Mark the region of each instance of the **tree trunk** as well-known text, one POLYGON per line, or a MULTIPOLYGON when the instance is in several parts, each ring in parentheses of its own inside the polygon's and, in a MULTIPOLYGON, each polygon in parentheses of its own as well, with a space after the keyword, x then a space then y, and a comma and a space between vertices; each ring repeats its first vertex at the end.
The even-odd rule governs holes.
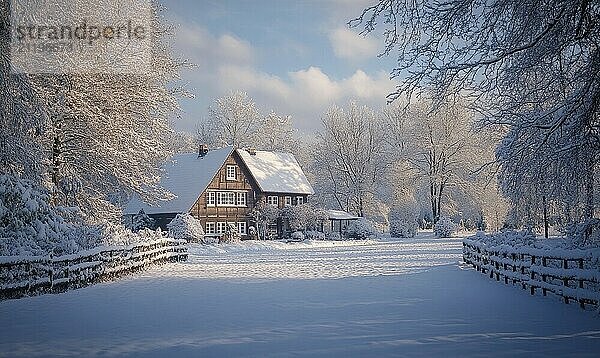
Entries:
POLYGON ((437 209, 437 216, 439 220, 439 218, 441 214, 441 210, 442 194, 444 187, 444 186, 445 185, 441 184, 438 190, 437 209))
MULTIPOLYGON (((591 158, 587 158, 587 167, 585 189, 586 198, 585 209, 585 220, 587 221, 591 220, 594 216, 594 159, 590 157, 591 158)), ((585 232, 584 243, 588 241, 591 237, 593 228, 590 221, 585 232)))
POLYGON ((438 207, 436 202, 437 198, 435 187, 435 186, 432 182, 430 185, 430 197, 432 213, 432 219, 434 224, 437 222, 438 218, 437 207, 438 207))
POLYGON ((594 218, 594 162, 593 158, 588 158, 587 168, 586 175, 586 193, 585 216, 585 220, 594 218))
POLYGON ((549 236, 549 227, 547 211, 547 200, 545 195, 542 197, 543 201, 543 206, 544 226, 544 232, 545 238, 548 238, 549 236))

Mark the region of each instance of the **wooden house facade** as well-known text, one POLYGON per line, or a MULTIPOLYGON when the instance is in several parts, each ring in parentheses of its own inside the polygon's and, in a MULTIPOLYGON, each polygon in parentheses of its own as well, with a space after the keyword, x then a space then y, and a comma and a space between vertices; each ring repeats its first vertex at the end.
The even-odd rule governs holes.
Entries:
MULTIPOLYGON (((143 209, 151 217, 155 219, 157 226, 166 229, 166 225, 179 213, 188 212, 202 223, 206 236, 219 236, 225 233, 229 224, 235 226, 243 238, 249 238, 250 227, 256 225, 250 214, 259 201, 282 208, 287 205, 297 205, 307 202, 309 195, 313 194, 313 190, 293 154, 241 149, 234 149, 230 147, 211 151, 205 148, 196 153, 181 154, 173 158, 172 162, 165 167, 165 175, 160 184, 174 194, 176 198, 153 206, 135 198, 126 207, 125 214, 131 216, 143 209)), ((270 227, 274 235, 280 236, 284 228, 281 222, 274 222, 270 227)))

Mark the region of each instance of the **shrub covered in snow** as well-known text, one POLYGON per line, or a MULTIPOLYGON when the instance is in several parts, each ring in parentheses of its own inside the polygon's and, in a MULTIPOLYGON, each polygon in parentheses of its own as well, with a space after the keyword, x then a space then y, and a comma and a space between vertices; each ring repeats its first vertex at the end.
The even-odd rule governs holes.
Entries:
POLYGON ((110 223, 103 224, 100 229, 100 234, 99 245, 110 246, 116 245, 117 246, 129 245, 142 242, 146 242, 160 239, 165 237, 165 233, 159 228, 156 230, 146 229, 142 229, 137 232, 133 232, 132 230, 121 225, 117 225, 110 223))
POLYGON ((378 237, 379 233, 367 219, 361 218, 359 219, 350 221, 350 223, 344 228, 343 232, 345 236, 351 239, 373 239, 378 237))
POLYGON ((241 241, 241 237, 234 224, 228 224, 225 232, 222 238, 221 242, 229 243, 241 241))
POLYGON ((325 240, 326 237, 325 233, 319 231, 313 230, 306 230, 304 233, 304 235, 305 239, 310 240, 325 240))
POLYGON ((304 205, 297 206, 287 206, 280 210, 280 217, 287 221, 289 225, 290 230, 293 232, 304 230, 306 225, 306 217, 308 213, 304 210, 304 205))
POLYGON ((452 237, 455 232, 459 229, 457 224, 453 222, 451 218, 445 216, 441 216, 434 226, 434 232, 436 237, 445 238, 452 237))
POLYGON ((401 220, 390 220, 390 226, 389 230, 392 237, 411 238, 416 236, 417 230, 417 224, 409 221, 401 220))
POLYGON ((416 201, 406 201, 408 202, 400 203, 391 208, 388 218, 390 227, 390 235, 393 237, 415 237, 418 228, 419 210, 416 201))
POLYGON ((248 236, 250 239, 251 240, 258 240, 259 238, 258 233, 255 227, 253 226, 249 226, 248 231, 248 236))
POLYGON ((296 231, 291 233, 290 238, 295 241, 303 241, 305 238, 304 233, 300 231, 296 231))
POLYGON ((57 255, 73 253, 83 249, 92 247, 97 245, 99 241, 99 229, 85 224, 79 210, 72 208, 55 207, 50 205, 48 192, 31 181, 20 179, 13 175, 0 175, 0 255, 6 256, 15 255, 44 255, 50 253, 57 255))
POLYGON ((390 220, 390 235, 393 237, 411 238, 416 236, 418 226, 414 222, 401 220, 390 220))
POLYGON ((328 219, 327 213, 321 209, 313 207, 310 203, 307 203, 295 206, 287 206, 282 209, 280 214, 281 218, 287 221, 292 232, 299 231, 314 230, 319 229, 323 222, 328 219))
MULTIPOLYGON (((478 232, 475 236, 470 237, 469 239, 483 243, 488 247, 522 249, 527 253, 530 249, 551 250, 555 250, 555 256, 560 256, 559 253, 563 251, 569 251, 574 252, 578 250, 589 250, 594 253, 593 257, 600 257, 600 251, 598 251, 599 244, 595 242, 582 243, 579 239, 569 236, 561 238, 556 237, 548 239, 537 237, 534 231, 530 229, 521 231, 511 230, 507 230, 496 233, 486 234, 482 232, 478 232)), ((597 263, 600 264, 600 258, 597 263)))
POLYGON ((135 232, 136 232, 143 229, 154 229, 155 223, 154 219, 150 218, 145 212, 142 208, 138 213, 133 216, 133 223, 131 229, 135 232))
POLYGON ((195 242, 202 242, 205 234, 202 226, 199 220, 196 219, 188 213, 180 213, 167 225, 168 231, 168 236, 178 239, 184 239, 188 241, 195 242))
POLYGON ((269 234, 268 227, 269 223, 274 221, 280 216, 280 211, 277 207, 273 205, 267 204, 265 199, 261 198, 257 203, 249 215, 253 218, 257 225, 255 227, 258 238, 263 240, 268 239, 269 234))
POLYGON ((337 241, 340 240, 344 240, 339 232, 332 231, 334 232, 329 232, 326 234, 326 238, 329 240, 337 241))
POLYGON ((0 256, 41 256, 51 254, 55 256, 69 254, 103 245, 125 245, 162 238, 163 234, 159 230, 155 231, 143 229, 135 233, 121 225, 109 223, 93 226, 86 223, 79 209, 54 206, 49 203, 49 194, 47 190, 32 182, 9 175, 0 175, 0 256))
POLYGON ((515 248, 524 246, 529 247, 534 247, 536 241, 536 237, 534 232, 530 230, 515 231, 511 230, 507 230, 496 233, 488 234, 480 231, 470 238, 484 243, 488 246, 493 247, 507 245, 515 248))
POLYGON ((584 247, 592 245, 596 246, 600 244, 600 219, 594 218, 581 223, 572 223, 566 226, 565 231, 566 236, 572 241, 574 246, 584 247))

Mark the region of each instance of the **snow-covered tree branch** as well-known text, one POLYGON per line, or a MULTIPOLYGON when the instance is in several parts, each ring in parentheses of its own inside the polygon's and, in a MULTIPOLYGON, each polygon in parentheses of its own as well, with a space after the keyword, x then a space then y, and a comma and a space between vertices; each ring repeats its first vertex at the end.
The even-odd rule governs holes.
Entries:
MULTIPOLYGON (((172 153, 174 136, 170 124, 170 115, 179 108, 175 97, 187 94, 176 88, 168 87, 169 82, 178 79, 178 70, 186 63, 172 58, 167 41, 169 34, 162 20, 159 6, 152 3, 151 36, 151 62, 147 73, 143 75, 116 73, 78 74, 13 74, 9 66, 9 51, 2 51, 1 76, 9 91, 2 91, 2 120, 8 125, 2 127, 3 167, 31 177, 31 167, 42 174, 38 176, 38 181, 50 189, 54 204, 79 206, 91 221, 117 219, 119 211, 119 198, 135 193, 148 200, 167 199, 170 194, 158 187, 159 167, 172 153), (13 141, 8 131, 19 133, 18 142, 13 141)), ((2 30, 0 41, 4 50, 10 41, 10 32, 2 30)), ((9 13, 3 2, 1 18, 7 24, 9 13)))
POLYGON ((578 221, 592 218, 597 207, 597 172, 600 149, 599 130, 600 66, 599 25, 600 8, 596 2, 554 0, 545 2, 454 0, 439 2, 423 0, 415 1, 381 0, 366 8, 350 25, 362 26, 364 33, 382 29, 385 39, 385 53, 398 55, 397 67, 392 70, 392 76, 400 80, 399 85, 388 99, 393 100, 423 93, 423 88, 430 90, 439 106, 453 97, 467 97, 481 124, 506 135, 497 152, 497 160, 500 165, 499 173, 503 191, 512 201, 514 211, 532 225, 544 210, 552 207, 566 221, 578 221))

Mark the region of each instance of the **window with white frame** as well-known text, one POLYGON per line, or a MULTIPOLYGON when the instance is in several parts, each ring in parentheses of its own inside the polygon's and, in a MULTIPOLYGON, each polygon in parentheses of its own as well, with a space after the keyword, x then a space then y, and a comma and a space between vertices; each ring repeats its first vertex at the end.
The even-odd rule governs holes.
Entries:
POLYGON ((237 206, 245 207, 246 205, 246 192, 237 192, 237 206))
POLYGON ((226 228, 227 224, 226 222, 217 222, 216 229, 217 234, 224 234, 226 232, 226 228))
POLYGON ((236 170, 236 166, 234 165, 227 165, 226 170, 226 180, 237 180, 236 170))
POLYGON ((238 233, 241 235, 246 235, 247 233, 247 226, 246 222, 239 222, 237 223, 238 233))
POLYGON ((235 206, 236 202, 236 192, 218 192, 217 195, 217 205, 220 206, 235 206))
POLYGON ((285 196, 284 198, 284 202, 285 206, 291 206, 292 204, 292 197, 290 196, 285 196))
POLYGON ((213 222, 207 222, 206 224, 205 233, 208 234, 215 234, 215 223, 213 222))
POLYGON ((278 196, 267 196, 267 204, 274 205, 274 206, 278 206, 278 196))
POLYGON ((297 198, 297 204, 295 205, 302 205, 304 202, 304 197, 300 196, 295 197, 297 198))
POLYGON ((206 200, 207 206, 215 206, 216 202, 216 193, 214 192, 207 192, 206 195, 206 200))

